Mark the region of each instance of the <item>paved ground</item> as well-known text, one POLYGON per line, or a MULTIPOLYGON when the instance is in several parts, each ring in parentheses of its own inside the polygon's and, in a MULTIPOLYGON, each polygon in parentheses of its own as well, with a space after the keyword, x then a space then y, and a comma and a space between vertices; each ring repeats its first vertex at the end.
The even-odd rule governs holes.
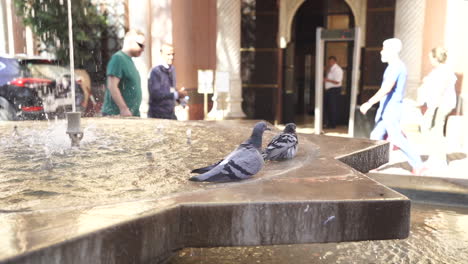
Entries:
MULTIPOLYGON (((468 146, 462 147, 461 144, 452 138, 447 138, 447 143, 446 148, 448 165, 445 167, 441 167, 436 171, 429 171, 426 176, 438 177, 459 178, 468 179, 468 146)), ((390 162, 371 172, 378 173, 406 175, 411 175, 411 168, 406 159, 405 155, 400 150, 392 150, 390 154, 390 162)), ((427 141, 418 130, 418 126, 413 123, 407 123, 403 125, 403 129, 410 141, 421 155, 424 162, 427 158, 429 145, 427 141)), ((314 126, 313 117, 305 117, 298 120, 298 127, 297 131, 300 133, 315 133, 314 126)), ((345 137, 349 137, 347 126, 339 126, 334 129, 326 129, 322 132, 326 135, 345 137)), ((277 127, 281 129, 285 126, 278 125, 277 127)))

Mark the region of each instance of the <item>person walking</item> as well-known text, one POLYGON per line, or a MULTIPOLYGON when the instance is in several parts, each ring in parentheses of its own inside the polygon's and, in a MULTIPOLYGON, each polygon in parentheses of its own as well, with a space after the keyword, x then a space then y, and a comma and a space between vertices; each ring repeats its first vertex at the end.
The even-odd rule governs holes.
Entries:
POLYGON ((107 88, 105 93, 103 106, 101 111, 103 116, 115 115, 119 115, 123 117, 134 116, 140 116, 140 112, 139 110, 142 100, 141 81, 140 76, 132 59, 132 57, 139 57, 144 50, 144 46, 145 38, 144 33, 138 30, 132 29, 125 34, 123 48, 112 56, 108 64, 106 73, 107 77, 107 88))
POLYGON ((324 105, 326 110, 325 115, 326 123, 324 127, 327 128, 336 128, 337 122, 338 109, 337 106, 342 87, 343 71, 341 67, 337 64, 337 60, 335 56, 330 56, 328 59, 328 70, 325 79, 324 77, 325 87, 325 99, 324 105))
POLYGON ((148 116, 152 118, 171 119, 176 120, 177 118, 175 114, 175 103, 180 97, 181 101, 187 94, 184 88, 176 91, 176 73, 173 64, 174 55, 174 50, 172 46, 168 44, 163 44, 160 51, 161 53, 162 63, 156 66, 152 69, 148 79, 149 101, 149 107, 148 116))
POLYGON ((403 135, 400 124, 403 108, 403 99, 405 92, 405 88, 407 76, 407 70, 405 65, 399 56, 402 46, 401 40, 394 38, 383 41, 383 48, 380 53, 382 63, 389 63, 385 70, 382 83, 380 89, 366 102, 360 106, 360 111, 365 115, 370 108, 376 103, 380 102, 375 118, 375 126, 371 133, 370 138, 376 140, 384 140, 386 136, 389 141, 400 149, 406 156, 410 165, 412 166, 412 173, 415 175, 423 175, 427 170, 424 165, 419 154, 411 145, 407 138, 403 135))
POLYGON ((428 141, 429 151, 429 157, 425 164, 428 168, 430 174, 437 175, 443 173, 448 166, 446 154, 446 141, 444 135, 444 129, 447 118, 456 106, 456 98, 455 85, 457 78, 454 72, 446 63, 448 55, 447 50, 441 47, 436 47, 431 50, 429 54, 430 63, 433 67, 432 71, 424 78, 420 90, 419 104, 425 109, 421 126, 421 131, 426 137, 428 141))

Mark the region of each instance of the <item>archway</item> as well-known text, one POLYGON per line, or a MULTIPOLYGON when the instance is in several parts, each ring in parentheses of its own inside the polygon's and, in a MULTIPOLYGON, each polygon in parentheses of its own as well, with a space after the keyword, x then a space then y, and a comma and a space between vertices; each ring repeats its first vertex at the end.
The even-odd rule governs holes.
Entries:
MULTIPOLYGON (((344 0, 335 0, 331 1, 323 0, 306 0, 300 6, 294 16, 291 27, 291 40, 287 45, 284 54, 284 66, 283 71, 284 75, 283 104, 283 123, 294 122, 301 124, 312 124, 313 115, 313 111, 315 104, 314 85, 315 77, 315 57, 316 27, 322 27, 329 29, 347 29, 355 27, 355 20, 351 9, 344 0)), ((339 124, 346 125, 349 117, 349 97, 351 86, 351 80, 350 76, 352 61, 352 53, 353 45, 351 42, 339 42, 327 43, 325 50, 325 58, 332 55, 338 58, 339 63, 344 71, 343 87, 340 98, 339 107, 339 124)))

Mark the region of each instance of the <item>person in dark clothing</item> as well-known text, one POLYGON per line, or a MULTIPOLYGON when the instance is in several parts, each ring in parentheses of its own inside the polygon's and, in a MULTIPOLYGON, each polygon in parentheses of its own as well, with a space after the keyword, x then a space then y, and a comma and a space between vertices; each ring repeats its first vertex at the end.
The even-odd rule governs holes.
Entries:
POLYGON ((163 60, 163 63, 154 67, 151 71, 148 81, 149 97, 149 106, 148 117, 153 118, 172 119, 177 120, 174 110, 175 102, 178 98, 183 98, 187 95, 184 89, 176 90, 176 78, 175 69, 173 65, 174 52, 172 46, 168 44, 163 44, 161 50, 161 56, 163 60))
POLYGON ((338 110, 337 106, 339 102, 340 92, 341 94, 343 75, 343 71, 341 67, 337 63, 337 58, 331 55, 328 59, 328 64, 326 78, 324 78, 325 88, 325 98, 324 102, 325 110, 324 112, 326 121, 325 128, 336 128, 338 116, 338 110))

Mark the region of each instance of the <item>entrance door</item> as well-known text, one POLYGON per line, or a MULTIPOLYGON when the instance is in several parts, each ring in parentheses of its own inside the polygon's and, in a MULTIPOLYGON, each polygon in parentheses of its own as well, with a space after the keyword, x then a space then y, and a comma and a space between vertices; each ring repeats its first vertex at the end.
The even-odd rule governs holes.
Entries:
POLYGON ((337 124, 341 125, 345 125, 348 123, 349 113, 349 108, 351 85, 351 75, 353 62, 353 58, 352 58, 354 43, 350 41, 336 41, 332 42, 326 42, 325 45, 324 56, 325 64, 327 63, 327 59, 331 56, 336 57, 338 65, 342 68, 343 72, 342 88, 337 103, 336 101, 338 114, 337 119, 337 124))
POLYGON ((283 97, 283 113, 282 117, 283 119, 283 123, 288 123, 295 122, 296 106, 297 101, 295 99, 296 92, 295 85, 295 75, 294 58, 295 46, 294 42, 290 42, 287 47, 284 56, 284 68, 283 70, 284 74, 283 97))
MULTIPOLYGON (((291 41, 288 45, 283 57, 283 83, 284 87, 283 98, 283 116, 282 123, 295 122, 299 125, 303 125, 312 127, 314 122, 315 96, 314 90, 316 75, 315 71, 316 65, 316 28, 321 27, 328 29, 348 29, 354 27, 354 19, 351 10, 344 0, 308 0, 303 3, 296 13, 293 22, 291 30, 291 41)), ((349 90, 351 89, 350 76, 349 76, 353 53, 352 52, 353 44, 348 42, 327 44, 325 48, 325 56, 333 55, 339 58, 344 64, 344 68, 345 76, 341 101, 339 109, 339 124, 346 126, 348 122, 349 110, 349 90)))
MULTIPOLYGON (((356 101, 358 89, 358 72, 360 60, 360 49, 359 45, 360 41, 360 29, 356 28, 352 30, 325 30, 321 28, 317 28, 316 35, 317 42, 316 45, 316 73, 315 92, 316 98, 314 124, 315 122, 314 129, 316 134, 320 134, 322 130, 322 121, 326 113, 324 115, 323 98, 324 89, 323 78, 323 63, 325 59, 325 45, 328 41, 328 48, 335 42, 337 43, 336 47, 342 47, 342 52, 347 54, 348 52, 347 46, 342 43, 343 41, 354 42, 353 56, 350 65, 352 65, 351 69, 348 72, 347 76, 351 77, 351 82, 343 80, 342 84, 350 83, 349 88, 342 89, 338 102, 331 102, 337 104, 341 107, 337 108, 343 113, 348 113, 348 134, 353 137, 354 119, 354 110, 356 106, 356 101), (342 106, 346 106, 344 109, 342 106)), ((338 54, 341 50, 336 50, 338 54)))

